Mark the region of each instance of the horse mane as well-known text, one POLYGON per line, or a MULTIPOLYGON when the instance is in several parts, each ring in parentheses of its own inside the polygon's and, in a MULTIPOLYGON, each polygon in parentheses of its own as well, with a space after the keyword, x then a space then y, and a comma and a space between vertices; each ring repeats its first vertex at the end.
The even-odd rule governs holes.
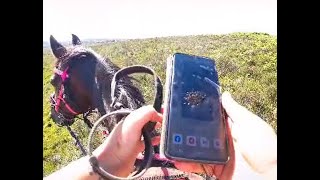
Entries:
MULTIPOLYGON (((96 60, 97 64, 96 65, 96 71, 95 73, 99 81, 104 82, 104 85, 109 87, 104 87, 105 90, 109 90, 110 88, 111 81, 114 75, 120 68, 109 59, 109 58, 101 56, 92 49, 88 47, 78 46, 68 47, 67 53, 64 54, 63 57, 59 58, 61 61, 61 65, 68 63, 67 61, 72 61, 76 57, 81 56, 87 56, 86 60, 93 59, 91 60, 96 60)), ((116 97, 118 97, 118 102, 124 105, 124 107, 131 109, 137 109, 145 104, 145 100, 142 94, 138 88, 133 84, 132 80, 136 80, 130 76, 126 76, 119 80, 117 84, 116 97)), ((108 97, 111 94, 107 94, 108 97)), ((103 98, 108 98, 107 96, 103 98)))
MULTIPOLYGON (((144 105, 145 104, 145 100, 139 89, 133 84, 132 80, 136 80, 130 76, 126 76, 119 80, 117 84, 118 89, 115 94, 118 99, 123 105, 128 106, 127 108, 136 109, 144 105)), ((101 63, 102 67, 97 69, 97 74, 99 74, 103 75, 106 79, 111 80, 116 72, 121 69, 113 63, 109 58, 100 56, 99 54, 95 53, 95 51, 91 50, 89 51, 95 56, 99 63, 98 64, 98 68, 101 63), (110 78, 110 74, 112 75, 110 78)))

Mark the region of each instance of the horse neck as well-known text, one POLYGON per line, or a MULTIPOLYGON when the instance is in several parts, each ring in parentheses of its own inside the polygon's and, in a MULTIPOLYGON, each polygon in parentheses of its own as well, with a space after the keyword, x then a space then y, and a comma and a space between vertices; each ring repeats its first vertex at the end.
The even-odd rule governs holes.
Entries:
MULTIPOLYGON (((110 105, 111 103, 111 82, 114 75, 120 68, 114 64, 108 59, 103 59, 105 60, 99 60, 99 63, 97 63, 96 72, 97 88, 100 100, 97 106, 100 112, 101 110, 103 115, 104 114, 111 111, 110 105)), ((134 86, 130 79, 128 77, 124 77, 122 81, 118 83, 117 90, 122 98, 120 99, 120 103, 122 103, 125 108, 135 109, 142 106, 145 102, 145 101, 141 93, 138 88, 134 86)))

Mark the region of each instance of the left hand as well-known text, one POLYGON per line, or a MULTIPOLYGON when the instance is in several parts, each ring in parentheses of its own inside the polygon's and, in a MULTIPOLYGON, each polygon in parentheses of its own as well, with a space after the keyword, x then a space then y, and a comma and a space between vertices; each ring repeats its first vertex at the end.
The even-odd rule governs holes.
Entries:
MULTIPOLYGON (((126 177, 133 171, 134 163, 138 154, 144 150, 144 143, 141 139, 142 133, 142 129, 146 123, 150 121, 157 122, 156 126, 160 126, 162 122, 162 114, 158 113, 150 104, 149 106, 145 106, 138 109, 129 114, 125 119, 125 120, 118 123, 107 138, 93 153, 97 158, 102 167, 111 174, 119 176, 126 177)), ((159 144, 160 140, 159 136, 152 138, 152 144, 154 145, 159 144)))

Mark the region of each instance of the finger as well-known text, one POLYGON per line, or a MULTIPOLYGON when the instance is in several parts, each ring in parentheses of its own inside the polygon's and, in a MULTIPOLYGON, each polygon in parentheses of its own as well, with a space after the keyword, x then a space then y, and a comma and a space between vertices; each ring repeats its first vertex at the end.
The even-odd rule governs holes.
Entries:
POLYGON ((233 121, 232 131, 231 131, 233 138, 237 141, 237 146, 242 155, 247 162, 254 170, 262 172, 269 167, 270 161, 276 162, 277 156, 277 137, 275 132, 271 126, 269 125, 259 117, 240 105, 232 99, 230 93, 225 92, 222 96, 222 103, 229 116, 233 121))
POLYGON ((147 105, 147 106, 140 107, 140 108, 136 110, 129 114, 127 118, 134 119, 133 123, 135 123, 142 124, 141 128, 146 122, 150 121, 157 122, 162 122, 162 114, 158 113, 151 105, 147 105))
POLYGON ((255 115, 249 111, 244 107, 238 103, 234 100, 229 92, 224 92, 222 95, 222 103, 223 107, 228 115, 232 120, 233 121, 240 121, 244 120, 249 116, 255 115))
POLYGON ((139 141, 137 144, 137 149, 138 153, 141 153, 143 150, 144 152, 145 146, 143 141, 139 141))
POLYGON ((132 112, 127 116, 123 127, 124 132, 129 132, 132 130, 136 130, 140 132, 141 132, 141 130, 146 123, 150 121, 157 122, 162 122, 162 115, 155 110, 151 105, 147 105, 149 106, 144 106, 132 112))

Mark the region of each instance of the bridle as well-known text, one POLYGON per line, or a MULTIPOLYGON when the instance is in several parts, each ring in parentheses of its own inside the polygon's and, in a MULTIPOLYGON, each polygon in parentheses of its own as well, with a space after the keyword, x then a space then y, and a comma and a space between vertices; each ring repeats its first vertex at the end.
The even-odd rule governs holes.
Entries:
MULTIPOLYGON (((69 73, 68 75, 69 66, 62 71, 57 68, 54 68, 54 74, 60 77, 62 82, 61 81, 60 87, 56 87, 58 88, 58 96, 56 97, 55 93, 51 94, 50 97, 50 101, 53 115, 55 115, 58 122, 57 124, 61 126, 65 125, 69 125, 73 124, 74 120, 74 118, 82 113, 74 109, 79 109, 76 104, 71 101, 65 90, 68 78, 69 78, 69 73), (64 106, 67 113, 73 116, 72 118, 67 118, 61 111, 60 113, 62 102, 64 106)), ((89 113, 90 109, 90 107, 88 110, 83 113, 84 117, 89 113)))
POLYGON ((68 67, 63 71, 60 70, 56 68, 55 67, 54 72, 55 74, 60 76, 62 80, 62 83, 60 89, 59 87, 59 91, 58 96, 56 101, 55 110, 58 112, 60 106, 61 100, 65 105, 65 106, 70 113, 74 115, 78 115, 80 113, 78 113, 70 107, 70 105, 65 101, 64 96, 65 98, 64 84, 66 80, 69 76, 67 73, 68 69, 68 67))
MULTIPOLYGON (((82 119, 86 123, 89 128, 92 128, 93 124, 89 121, 87 117, 92 111, 91 107, 83 113, 80 112, 74 109, 79 109, 76 104, 71 101, 65 90, 69 76, 68 72, 69 68, 69 65, 64 71, 57 69, 59 68, 54 68, 54 74, 60 77, 61 78, 61 82, 59 86, 54 88, 58 88, 58 94, 57 98, 55 92, 50 95, 51 113, 51 117, 56 124, 61 127, 65 126, 69 132, 72 137, 74 138, 75 142, 79 147, 83 155, 86 155, 87 153, 85 149, 76 134, 72 130, 70 126, 75 122, 75 118, 82 119), (66 117, 67 116, 62 113, 64 112, 60 112, 62 102, 64 105, 65 109, 67 113, 72 115, 71 119, 70 116, 66 117), (78 117, 81 113, 83 116, 83 118, 78 117)), ((104 131, 103 130, 104 136, 108 134, 104 131)))

